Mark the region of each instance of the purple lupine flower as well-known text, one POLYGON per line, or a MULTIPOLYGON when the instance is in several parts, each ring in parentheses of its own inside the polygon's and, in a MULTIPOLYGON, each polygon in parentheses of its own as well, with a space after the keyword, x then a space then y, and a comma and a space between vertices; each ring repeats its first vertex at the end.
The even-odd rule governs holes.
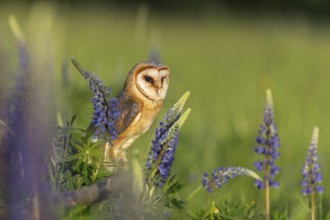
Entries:
MULTIPOLYGON (((8 114, 5 120, 9 128, 5 130, 3 142, 0 147, 5 153, 3 158, 4 162, 2 168, 5 172, 0 177, 6 187, 4 201, 6 205, 6 213, 1 215, 5 219, 29 219, 37 216, 41 219, 55 219, 54 206, 49 178, 43 178, 49 176, 48 164, 46 163, 49 153, 49 147, 51 143, 52 125, 50 118, 53 113, 49 107, 52 103, 48 100, 53 100, 52 94, 49 86, 45 86, 48 82, 52 82, 48 75, 41 72, 39 68, 32 68, 35 61, 31 55, 23 34, 14 16, 9 16, 9 26, 15 39, 17 46, 19 59, 17 72, 16 85, 14 90, 8 101, 0 111, 4 111, 8 114), (35 203, 39 207, 34 209, 35 203), (32 81, 32 72, 34 77, 32 81), (33 203, 25 201, 34 201, 33 203), (2 178, 4 174, 5 178, 2 178)), ((44 67, 48 67, 50 63, 43 62, 44 67)))
POLYGON ((315 192, 320 194, 324 192, 324 187, 320 184, 322 184, 323 177, 321 173, 320 172, 320 166, 318 163, 318 157, 317 153, 318 143, 318 137, 319 131, 318 127, 315 127, 313 133, 312 139, 308 150, 306 160, 303 166, 302 173, 303 177, 302 186, 303 187, 302 192, 304 195, 308 195, 313 193, 315 192))
MULTIPOLYGON (((168 140, 169 132, 170 127, 166 123, 162 122, 160 122, 160 127, 156 129, 155 135, 155 139, 152 140, 152 145, 151 150, 149 153, 149 155, 147 161, 146 168, 149 169, 152 164, 153 161, 157 160, 163 148, 163 144, 168 144, 167 138, 168 140)), ((173 141, 171 141, 172 149, 174 146, 175 142, 173 141)), ((178 133, 177 131, 175 135, 178 137, 178 133)))
POLYGON ((212 191, 212 190, 208 176, 208 173, 204 172, 202 178, 202 186, 207 189, 207 191, 211 193, 212 191))
POLYGON ((160 122, 160 126, 156 130, 155 137, 152 141, 152 145, 147 159, 146 166, 146 173, 147 175, 146 179, 149 184, 152 180, 155 185, 159 187, 163 187, 170 174, 171 169, 178 142, 180 129, 188 116, 191 110, 187 109, 183 114, 181 114, 183 107, 190 93, 186 92, 180 99, 168 112, 164 117, 164 121, 160 122))
MULTIPOLYGON (((260 172, 265 172, 264 180, 268 182, 269 186, 271 186, 275 188, 279 188, 279 183, 275 179, 275 175, 279 173, 280 169, 275 163, 276 159, 278 159, 280 155, 278 151, 280 145, 280 141, 277 128, 274 119, 273 101, 272 97, 271 90, 267 89, 266 92, 266 103, 265 107, 263 124, 260 125, 260 127, 256 141, 258 145, 255 149, 256 154, 264 155, 264 159, 256 161, 254 164, 255 168, 260 172)), ((265 183, 259 180, 255 180, 255 185, 260 189, 265 189, 265 183)))
POLYGON ((103 138, 110 142, 118 138, 118 134, 115 127, 115 121, 120 115, 118 108, 119 103, 116 97, 109 99, 111 90, 105 86, 103 81, 99 79, 92 73, 82 68, 78 61, 74 58, 71 59, 73 63, 77 69, 83 76, 89 82, 90 88, 93 91, 94 95, 92 99, 93 107, 94 111, 93 116, 91 123, 94 127, 92 137, 92 142, 96 142, 99 138, 103 138))
POLYGON ((207 173, 203 173, 202 182, 202 186, 207 189, 207 191, 211 193, 213 190, 213 188, 221 188, 223 184, 227 183, 229 180, 235 178, 235 177, 245 175, 250 176, 262 182, 260 178, 257 174, 250 170, 246 168, 242 167, 219 167, 221 168, 214 169, 212 172, 212 176, 210 179, 207 173))

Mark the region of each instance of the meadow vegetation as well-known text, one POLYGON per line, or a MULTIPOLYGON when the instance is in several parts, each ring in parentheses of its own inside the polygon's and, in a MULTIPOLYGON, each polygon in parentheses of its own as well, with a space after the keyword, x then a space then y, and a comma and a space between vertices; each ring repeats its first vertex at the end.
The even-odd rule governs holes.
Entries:
MULTIPOLYGON (((75 121, 76 127, 87 128, 93 113, 91 101, 92 95, 85 80, 79 75, 70 62, 70 57, 74 56, 88 69, 104 81, 106 86, 111 87, 113 96, 120 91, 131 67, 139 61, 147 60, 152 54, 159 54, 162 60, 170 69, 170 85, 164 107, 153 127, 133 144, 128 153, 128 158, 138 159, 143 166, 149 152, 155 129, 167 111, 186 90, 192 93, 186 105, 193 110, 182 128, 171 172, 187 186, 179 192, 180 197, 186 198, 197 188, 201 186, 202 174, 218 167, 241 166, 254 170, 254 163, 259 157, 255 152, 257 132, 262 121, 265 101, 265 89, 270 88, 273 94, 275 117, 281 144, 279 151, 281 155, 277 161, 280 171, 276 178, 281 183, 278 189, 271 189, 271 219, 305 219, 309 218, 308 199, 301 194, 302 170, 314 126, 318 126, 320 130, 319 136, 318 161, 324 174, 323 183, 325 190, 320 200, 322 215, 317 219, 330 219, 330 194, 327 187, 330 183, 330 175, 327 170, 330 166, 328 158, 330 154, 330 114, 330 85, 330 29, 327 22, 315 23, 301 16, 283 17, 274 15, 270 16, 251 17, 246 15, 237 15, 223 12, 218 14, 205 11, 195 15, 169 14, 163 11, 155 11, 145 5, 133 9, 97 8, 73 8, 50 4, 37 3, 32 5, 20 7, 12 4, 3 4, 0 9, 0 69, 4 74, 0 82, 2 97, 9 95, 9 89, 13 87, 18 57, 14 38, 8 26, 8 17, 14 14, 20 25, 33 59, 42 66, 46 63, 48 68, 38 68, 45 74, 51 74, 51 85, 54 109, 52 117, 59 123, 69 122, 73 115, 78 115, 75 121)), ((216 204, 223 204, 222 208, 232 203, 231 209, 238 202, 244 206, 252 206, 259 210, 264 208, 264 194, 255 187, 252 178, 238 177, 211 194, 202 189, 189 204, 192 208, 208 210, 216 204)), ((171 218, 185 216, 181 213, 172 213, 171 218)))

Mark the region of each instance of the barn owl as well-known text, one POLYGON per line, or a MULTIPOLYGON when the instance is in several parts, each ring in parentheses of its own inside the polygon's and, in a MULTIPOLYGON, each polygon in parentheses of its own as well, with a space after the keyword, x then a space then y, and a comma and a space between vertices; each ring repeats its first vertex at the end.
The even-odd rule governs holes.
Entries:
MULTIPOLYGON (((122 90, 115 98, 117 101, 116 111, 120 113, 113 121, 112 125, 118 136, 105 144, 105 162, 111 161, 109 162, 127 161, 126 156, 126 150, 135 140, 149 129, 162 107, 167 91, 169 83, 169 68, 166 66, 158 62, 143 62, 136 64, 128 74, 125 84, 122 90)), ((108 94, 106 88, 100 80, 91 73, 81 67, 78 61, 74 58, 71 59, 73 63, 79 71, 90 83, 90 85, 95 94, 97 99, 99 99, 101 94, 108 94)), ((88 133, 94 134, 97 128, 96 124, 105 123, 98 120, 102 119, 97 113, 87 129, 88 133)), ((106 101, 103 99, 100 101, 95 101, 97 105, 106 101)))
POLYGON ((105 154, 106 158, 112 160, 122 160, 126 161, 126 150, 135 140, 149 129, 162 107, 167 91, 169 83, 169 68, 161 63, 151 62, 142 62, 134 66, 128 74, 124 87, 117 97, 119 104, 118 109, 120 113, 119 117, 115 122, 115 127, 118 134, 118 138, 112 141, 112 146, 107 143, 105 154))
MULTIPOLYGON (((126 150, 135 140, 149 129, 162 107, 166 94, 169 83, 169 68, 166 66, 158 62, 143 62, 136 64, 128 74, 125 84, 122 90, 115 98, 117 101, 116 112, 120 113, 112 120, 113 124, 111 125, 118 135, 117 138, 112 138, 111 143, 107 142, 105 145, 105 152, 104 159, 105 163, 122 161, 126 162, 126 150)), ((81 74, 89 81, 91 88, 96 96, 97 100, 95 101, 97 105, 109 101, 103 100, 103 95, 108 94, 107 89, 103 84, 103 81, 99 80, 96 76, 83 68, 75 58, 71 58, 74 65, 81 74)), ((93 134, 98 128, 98 124, 100 124, 100 115, 94 112, 94 117, 87 130, 87 134, 93 134)), ((100 108, 94 104, 94 110, 99 109, 100 108)))

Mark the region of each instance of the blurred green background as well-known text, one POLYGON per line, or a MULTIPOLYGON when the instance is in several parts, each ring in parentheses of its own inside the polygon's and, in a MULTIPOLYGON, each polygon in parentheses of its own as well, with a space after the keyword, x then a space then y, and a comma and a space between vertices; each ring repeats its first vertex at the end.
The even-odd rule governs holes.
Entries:
MULTIPOLYGON (((281 154, 278 164, 282 169, 278 177, 281 184, 280 189, 271 191, 273 210, 282 213, 287 211, 290 219, 303 219, 308 217, 308 201, 300 193, 301 170, 304 162, 314 126, 320 126, 319 160, 324 177, 325 192, 323 196, 324 219, 330 219, 330 176, 327 172, 330 165, 328 158, 330 152, 329 123, 330 101, 330 25, 327 15, 329 3, 325 1, 318 1, 320 5, 313 5, 311 0, 300 4, 289 1, 287 8, 277 5, 264 10, 265 5, 256 1, 250 6, 240 7, 240 0, 233 5, 211 1, 207 6, 196 0, 193 5, 182 0, 180 7, 171 6, 162 1, 141 3, 137 1, 127 1, 123 4, 112 4, 103 2, 93 3, 73 1, 57 3, 20 1, 15 3, 1 3, 0 12, 0 49, 2 70, 6 69, 10 74, 17 64, 17 54, 14 40, 9 30, 7 22, 9 14, 15 15, 21 26, 34 59, 41 62, 45 59, 51 60, 49 71, 53 73, 56 109, 66 122, 74 114, 78 115, 77 126, 86 128, 92 115, 91 94, 87 83, 71 65, 69 58, 74 55, 83 66, 103 79, 106 85, 112 88, 114 96, 120 91, 131 67, 138 62, 145 60, 153 53, 159 53, 164 63, 170 67, 171 73, 170 85, 164 108, 157 120, 159 121, 170 106, 188 89, 192 94, 186 105, 192 108, 192 113, 182 129, 173 172, 188 185, 183 194, 188 194, 200 185, 202 172, 211 170, 220 166, 243 166, 254 169, 253 164, 260 157, 254 153, 255 141, 259 125, 262 121, 265 98, 265 89, 272 88, 275 107, 275 119, 278 126, 282 145, 280 150, 281 154)), ((213 200, 222 201, 226 198, 231 201, 255 202, 262 207, 264 195, 253 186, 253 180, 246 177, 239 177, 211 196, 205 191, 198 193, 198 199, 192 205, 198 207, 206 206, 213 200)), ((130 155, 145 158, 157 123, 150 130, 136 141, 129 151, 130 155)))

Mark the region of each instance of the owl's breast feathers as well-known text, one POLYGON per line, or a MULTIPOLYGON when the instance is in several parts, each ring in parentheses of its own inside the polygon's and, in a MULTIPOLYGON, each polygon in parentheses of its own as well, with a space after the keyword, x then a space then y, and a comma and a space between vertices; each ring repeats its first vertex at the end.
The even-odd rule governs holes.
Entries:
POLYGON ((146 132, 150 127, 161 109, 163 104, 163 100, 159 101, 146 100, 136 99, 134 97, 123 95, 122 94, 118 96, 119 105, 118 109, 120 113, 120 117, 115 122, 116 129, 119 134, 117 139, 112 141, 113 148, 125 150, 133 143, 135 139, 146 132))

